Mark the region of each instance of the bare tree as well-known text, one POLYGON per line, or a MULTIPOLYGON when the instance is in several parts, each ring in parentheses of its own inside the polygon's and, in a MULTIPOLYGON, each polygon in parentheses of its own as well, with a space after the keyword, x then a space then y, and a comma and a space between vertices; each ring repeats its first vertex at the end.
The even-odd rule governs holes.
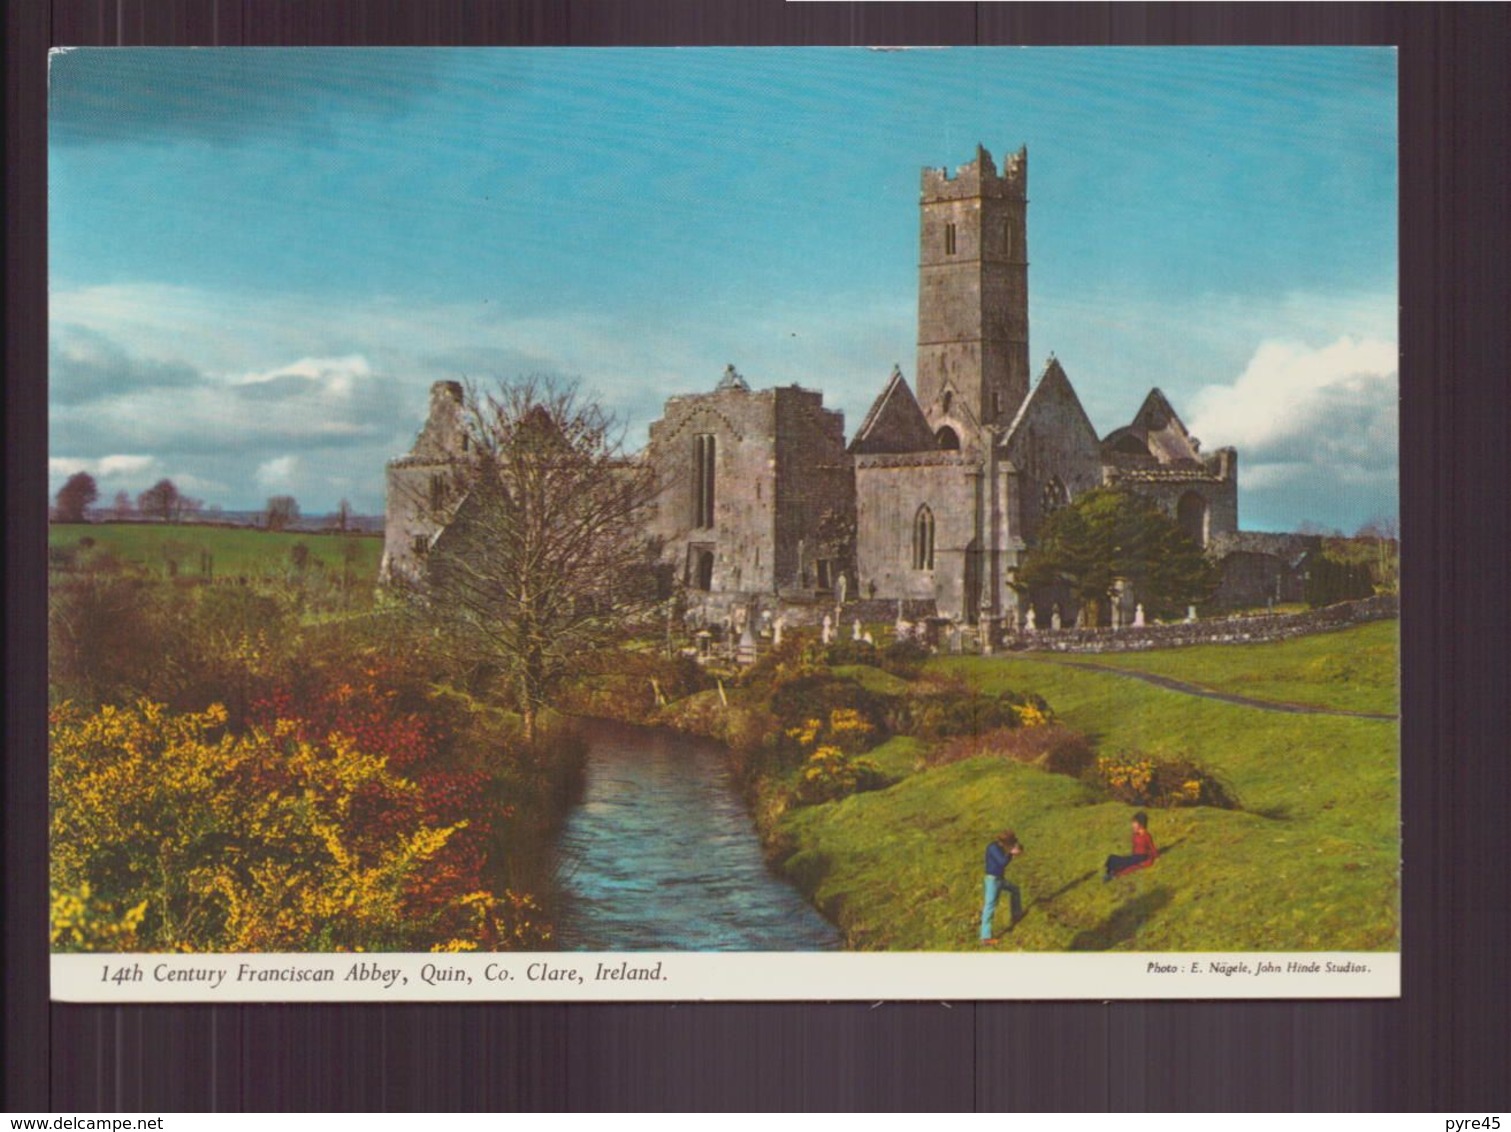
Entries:
POLYGON ((118 491, 114 498, 112 510, 113 518, 118 520, 123 519, 130 515, 134 509, 133 502, 129 493, 124 489, 118 491))
POLYGON ((348 530, 352 517, 352 507, 348 499, 342 498, 339 502, 333 517, 333 525, 337 531, 344 533, 348 530))
POLYGON ((266 515, 266 526, 269 531, 282 531, 299 518, 300 510, 294 497, 288 495, 272 496, 267 500, 266 515))
POLYGON ((95 480, 88 472, 73 473, 56 494, 56 518, 59 523, 81 523, 85 521, 88 508, 98 499, 98 488, 95 480))
POLYGON ((413 606, 436 631, 438 641, 464 669, 484 663, 502 676, 521 715, 526 741, 536 739, 538 715, 578 657, 623 633, 657 605, 652 550, 642 531, 645 510, 657 494, 654 472, 645 464, 624 457, 619 426, 598 404, 578 397, 575 387, 540 378, 465 393, 462 414, 465 440, 453 463, 454 479, 448 492, 429 491, 412 502, 445 526, 426 555, 413 606))
POLYGON ((172 480, 164 478, 138 495, 138 509, 143 515, 156 516, 166 522, 175 520, 178 513, 179 492, 172 480))
POLYGON ((176 522, 196 518, 203 513, 205 506, 203 499, 196 498, 180 493, 175 509, 176 522))

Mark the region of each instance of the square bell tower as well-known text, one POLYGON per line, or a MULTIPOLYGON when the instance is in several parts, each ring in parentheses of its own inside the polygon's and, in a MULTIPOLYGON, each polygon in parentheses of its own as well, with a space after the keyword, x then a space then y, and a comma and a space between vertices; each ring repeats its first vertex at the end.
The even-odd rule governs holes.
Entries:
POLYGON ((950 175, 944 168, 923 170, 920 209, 920 260, 917 377, 918 399, 942 448, 975 447, 985 426, 1009 424, 1027 395, 1029 386, 1026 215, 1027 147, 1006 157, 1000 175, 987 149, 978 145, 976 159, 950 175))

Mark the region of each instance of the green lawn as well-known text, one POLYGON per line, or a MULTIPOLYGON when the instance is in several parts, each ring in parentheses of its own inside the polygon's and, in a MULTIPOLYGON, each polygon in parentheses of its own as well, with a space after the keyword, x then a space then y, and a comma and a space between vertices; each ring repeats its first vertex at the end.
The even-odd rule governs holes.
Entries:
POLYGON ((1398 711, 1398 621, 1388 620, 1330 633, 1320 633, 1292 640, 1243 646, 1213 645, 1138 653, 1060 656, 1061 660, 1130 669, 1174 678, 1191 684, 1261 700, 1337 708, 1352 711, 1384 714, 1398 711))
POLYGON ((201 552, 208 552, 214 577, 220 578, 243 576, 255 579, 283 576, 290 567, 293 548, 300 543, 308 548, 310 565, 318 563, 331 572, 343 571, 347 555, 352 555, 351 566, 353 577, 376 580, 383 544, 380 538, 297 532, 270 532, 252 529, 149 523, 54 525, 49 528, 49 548, 78 547, 81 539, 93 539, 93 546, 78 549, 85 557, 109 553, 122 561, 167 577, 170 561, 176 561, 179 576, 198 577, 201 572, 201 552))
MULTIPOLYGON (((1133 748, 1152 754, 1187 754, 1220 775, 1243 804, 1239 811, 1193 808, 1151 811, 1151 830, 1163 853, 1156 866, 1104 885, 1099 876, 1105 855, 1128 852, 1130 806, 1104 801, 1079 781, 989 756, 921 770, 913 740, 894 740, 873 754, 891 776, 905 776, 891 788, 787 813, 777 833, 796 849, 783 866, 860 949, 975 949, 984 845, 994 831, 1012 825, 1027 847, 1008 873, 1024 890, 1029 913, 1002 946, 1027 950, 1375 950, 1399 946, 1398 729, 1394 723, 1342 717, 1295 715, 1205 700, 1120 677, 1033 658, 951 658, 930 666, 964 676, 988 690, 1007 687, 1042 694, 1064 722, 1091 735, 1102 754, 1133 748)), ((1234 655, 1201 671, 1225 680, 1243 672, 1282 674, 1350 664, 1360 652, 1386 645, 1394 668, 1394 622, 1279 645, 1227 646, 1234 655)), ((1194 650, 1125 658, 1184 680, 1201 666, 1194 650)), ((1383 704, 1351 699, 1345 684, 1328 681, 1320 702, 1383 704)))

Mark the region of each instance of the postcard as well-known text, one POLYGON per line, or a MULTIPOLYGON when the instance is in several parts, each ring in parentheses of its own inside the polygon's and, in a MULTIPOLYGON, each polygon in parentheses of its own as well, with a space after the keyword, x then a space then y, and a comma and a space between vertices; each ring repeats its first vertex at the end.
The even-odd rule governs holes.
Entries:
POLYGON ((61 1001, 1375 998, 1400 994, 1400 874, 1396 54, 1382 48, 733 49, 80 49, 55 52, 49 78, 49 673, 52 996, 61 1001))

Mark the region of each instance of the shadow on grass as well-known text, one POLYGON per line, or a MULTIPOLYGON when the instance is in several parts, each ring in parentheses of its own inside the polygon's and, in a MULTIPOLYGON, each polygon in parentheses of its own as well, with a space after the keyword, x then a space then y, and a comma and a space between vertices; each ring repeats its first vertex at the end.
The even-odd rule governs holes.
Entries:
POLYGON ((1267 820, 1278 821, 1290 821, 1292 816, 1292 808, 1287 804, 1280 804, 1274 806, 1248 811, 1256 816, 1267 820))
POLYGON ((1162 887, 1153 889, 1117 909, 1105 920, 1095 927, 1081 931, 1070 941, 1067 951, 1100 951, 1109 950, 1131 940, 1147 919, 1168 905, 1172 899, 1171 890, 1162 887))
POLYGON ((1051 902, 1062 896, 1074 888, 1094 878, 1097 874, 1097 870, 1091 870, 1067 882, 1054 892, 1038 898, 1036 903, 1046 903, 1051 902))
MULTIPOLYGON (((1036 904, 1045 904, 1053 902, 1073 889, 1099 876, 1101 869, 1093 869, 1071 879, 1066 882, 1054 892, 1034 898, 1036 904)), ((1187 840, 1183 837, 1160 846, 1159 852, 1161 858, 1169 855, 1187 840)))

